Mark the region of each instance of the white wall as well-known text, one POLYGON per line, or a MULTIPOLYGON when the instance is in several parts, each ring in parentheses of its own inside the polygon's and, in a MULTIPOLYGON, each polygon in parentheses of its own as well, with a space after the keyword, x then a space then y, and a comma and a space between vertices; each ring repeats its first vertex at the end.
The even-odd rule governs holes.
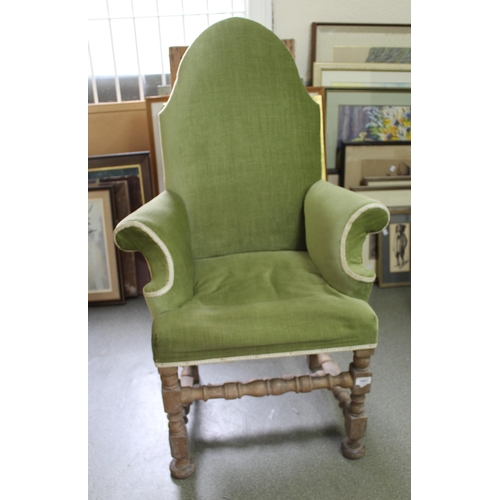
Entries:
POLYGON ((411 24, 411 0, 273 0, 273 31, 281 39, 295 38, 295 46, 296 62, 300 76, 304 79, 306 84, 310 85, 310 51, 311 23, 316 22, 362 23, 399 24, 411 24))

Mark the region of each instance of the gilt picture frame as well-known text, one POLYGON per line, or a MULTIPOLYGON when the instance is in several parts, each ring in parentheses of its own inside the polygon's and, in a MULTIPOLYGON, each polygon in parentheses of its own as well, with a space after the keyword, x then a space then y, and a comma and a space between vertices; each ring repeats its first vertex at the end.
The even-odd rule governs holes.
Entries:
POLYGON ((318 104, 320 110, 321 122, 321 163, 322 179, 327 181, 326 156, 325 129, 325 91, 324 87, 320 86, 309 86, 305 88, 309 94, 314 101, 318 104))

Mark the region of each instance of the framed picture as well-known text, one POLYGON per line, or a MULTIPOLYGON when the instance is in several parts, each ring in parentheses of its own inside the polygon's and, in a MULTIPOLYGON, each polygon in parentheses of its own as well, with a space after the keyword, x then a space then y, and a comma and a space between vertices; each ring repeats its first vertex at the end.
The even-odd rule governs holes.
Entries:
POLYGON ((362 251, 362 262, 365 267, 371 270, 376 273, 377 271, 377 250, 378 252, 377 234, 368 234, 363 244, 362 251))
POLYGON ((377 276, 379 287, 402 286, 411 285, 411 210, 408 208, 390 210, 391 214, 389 225, 378 236, 378 269, 377 276))
POLYGON ((370 89, 326 88, 326 128, 325 126, 327 166, 330 174, 331 169, 339 170, 340 166, 338 157, 342 142, 355 142, 411 141, 411 91, 407 89, 370 89))
MULTIPOLYGON (((88 178, 89 182, 94 182, 107 183, 121 180, 125 180, 128 184, 130 207, 131 213, 152 199, 154 196, 149 152, 136 152, 134 153, 126 153, 111 155, 93 156, 88 158, 88 178)), ((145 259, 142 254, 138 252, 134 252, 137 281, 137 289, 139 293, 150 280, 149 268, 145 259)))
POLYGON ((356 192, 380 202, 388 208, 398 206, 411 206, 411 186, 405 186, 382 187, 372 186, 357 186, 349 188, 353 191, 356 192))
MULTIPOLYGON (((114 206, 114 226, 131 213, 129 191, 129 186, 127 180, 116 180, 103 182, 99 179, 89 180, 89 187, 109 187, 113 188, 114 206)), ((122 273, 122 277, 124 286, 125 298, 138 296, 136 261, 134 253, 119 250, 122 273)))
MULTIPOLYGON (((391 178, 408 180, 408 176, 411 176, 411 141, 355 141, 353 142, 342 142, 339 157, 339 161, 341 181, 343 186, 349 189, 368 183, 367 179, 371 179, 370 185, 380 189, 382 180, 391 178)), ((393 187, 397 184, 389 184, 393 187)))
POLYGON ((153 185, 153 178, 150 163, 150 156, 149 152, 135 152, 133 153, 125 153, 110 155, 92 156, 88 158, 88 179, 93 180, 100 179, 101 181, 122 180, 127 180, 129 183, 129 192, 132 211, 136 209, 150 200, 155 196, 155 191, 153 185))
POLYGON ((362 185, 366 186, 382 188, 387 187, 393 187, 398 186, 411 187, 411 175, 396 175, 394 176, 368 176, 363 178, 362 185))
POLYGON ((401 88, 411 88, 411 64, 371 63, 335 63, 315 62, 313 65, 313 78, 312 82, 314 86, 333 87, 338 88, 338 87, 401 88))
POLYGON ((363 24, 341 23, 326 23, 319 22, 312 23, 311 44, 311 73, 312 75, 314 62, 352 62, 411 63, 411 25, 407 24, 400 25, 394 24, 363 24))
POLYGON ((145 97, 148 123, 149 139, 151 161, 153 168, 157 175, 157 179, 158 193, 159 193, 165 190, 163 157, 162 155, 160 129, 158 115, 165 105, 169 98, 169 95, 164 96, 145 97))
POLYGON ((90 305, 120 304, 124 302, 124 291, 121 273, 120 256, 113 239, 114 221, 114 199, 112 186, 88 187, 88 301, 90 305))

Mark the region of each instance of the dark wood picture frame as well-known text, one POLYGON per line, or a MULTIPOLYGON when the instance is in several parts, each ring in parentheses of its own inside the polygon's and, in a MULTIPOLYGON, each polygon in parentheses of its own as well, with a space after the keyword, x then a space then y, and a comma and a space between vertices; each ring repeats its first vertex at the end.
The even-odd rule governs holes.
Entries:
POLYGON ((389 208, 391 216, 388 227, 378 234, 378 266, 377 279, 380 287, 386 287, 407 286, 411 285, 411 207, 389 208))
POLYGON ((380 176, 384 175, 388 177, 390 176, 399 177, 406 179, 411 176, 411 141, 349 141, 347 142, 342 142, 338 156, 339 171, 341 186, 351 189, 351 188, 363 185, 366 177, 380 176), (381 166, 387 163, 387 169, 384 171, 378 170, 375 172, 369 170, 369 166, 363 167, 363 162, 372 162, 374 168, 386 168, 381 166), (400 171, 400 164, 405 162, 409 160, 409 164, 405 163, 405 167, 410 169, 400 171), (379 167, 376 166, 376 162, 381 163, 379 167))
POLYGON ((151 200, 156 194, 157 187, 155 183, 155 176, 152 171, 149 151, 143 151, 141 152, 135 152, 93 156, 88 157, 88 176, 89 180, 93 180, 98 179, 102 181, 126 178, 130 181, 132 177, 137 178, 139 189, 137 193, 137 185, 131 187, 131 197, 132 211, 151 200), (138 196, 140 196, 140 206, 139 203, 138 196))
POLYGON ((114 186, 88 186, 89 205, 88 212, 88 231, 89 235, 88 250, 88 282, 89 286, 88 297, 88 305, 100 305, 123 304, 125 297, 120 258, 120 253, 114 243, 113 232, 115 225, 115 219, 114 186))
MULTIPOLYGON (((129 187, 130 211, 133 212, 156 196, 154 193, 153 180, 157 175, 152 175, 149 151, 126 153, 108 155, 92 156, 88 158, 88 178, 89 182, 107 183, 122 180, 127 180, 129 187)), ((150 276, 148 266, 144 257, 138 252, 134 252, 136 272, 137 291, 140 293, 145 285, 150 281, 150 276)))

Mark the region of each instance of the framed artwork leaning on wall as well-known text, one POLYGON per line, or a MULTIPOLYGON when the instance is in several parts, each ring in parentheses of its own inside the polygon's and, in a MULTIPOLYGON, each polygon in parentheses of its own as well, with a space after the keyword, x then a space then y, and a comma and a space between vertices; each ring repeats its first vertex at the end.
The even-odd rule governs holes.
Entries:
POLYGON ((120 261, 120 255, 114 243, 113 237, 114 223, 114 186, 88 186, 88 305, 120 304, 124 302, 125 298, 120 261))
POLYGON ((394 208, 390 209, 391 216, 389 226, 378 235, 378 270, 377 274, 379 287, 403 286, 407 286, 411 284, 411 211, 409 207, 396 209, 394 208))

